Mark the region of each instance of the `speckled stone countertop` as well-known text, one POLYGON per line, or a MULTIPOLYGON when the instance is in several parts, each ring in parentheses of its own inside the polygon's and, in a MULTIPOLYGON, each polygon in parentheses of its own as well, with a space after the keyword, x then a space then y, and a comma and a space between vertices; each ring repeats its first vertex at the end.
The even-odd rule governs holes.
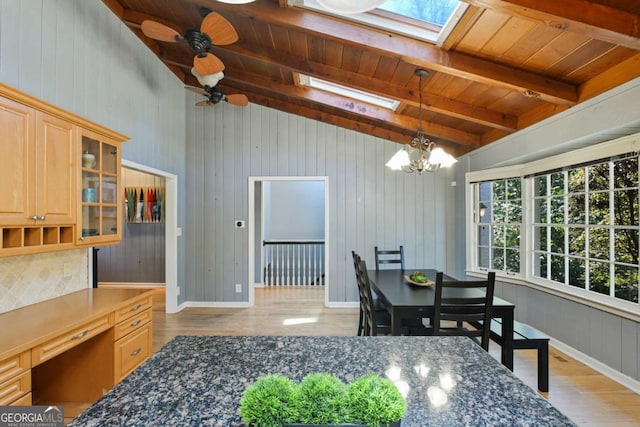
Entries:
POLYGON ((576 425, 467 337, 282 337, 180 336, 170 342, 93 405, 71 422, 70 426, 244 426, 238 413, 239 401, 246 387, 259 377, 276 372, 299 382, 307 373, 329 372, 348 382, 368 372, 392 376, 408 385, 407 399, 408 411, 401 424, 406 427, 441 426, 572 426, 576 425), (433 390, 446 397, 446 403, 436 406, 433 390))

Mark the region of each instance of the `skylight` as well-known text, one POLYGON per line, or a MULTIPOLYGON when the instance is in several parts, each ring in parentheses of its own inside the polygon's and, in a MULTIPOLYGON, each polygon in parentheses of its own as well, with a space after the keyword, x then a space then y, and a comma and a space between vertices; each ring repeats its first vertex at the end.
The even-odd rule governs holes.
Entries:
POLYGON ((350 20, 373 27, 431 42, 441 45, 444 39, 451 31, 466 9, 468 5, 457 0, 387 0, 380 7, 364 13, 342 14, 325 8, 316 0, 288 0, 290 5, 307 8, 330 15, 338 16, 344 19, 350 20))
POLYGON ((399 101, 363 91, 351 88, 335 83, 327 81, 314 77, 301 74, 298 74, 300 84, 304 86, 326 91, 338 95, 347 97, 388 109, 395 111, 400 103, 399 101))
POLYGON ((383 10, 420 21, 436 25, 440 27, 444 26, 454 11, 459 2, 456 0, 388 0, 378 8, 383 10))

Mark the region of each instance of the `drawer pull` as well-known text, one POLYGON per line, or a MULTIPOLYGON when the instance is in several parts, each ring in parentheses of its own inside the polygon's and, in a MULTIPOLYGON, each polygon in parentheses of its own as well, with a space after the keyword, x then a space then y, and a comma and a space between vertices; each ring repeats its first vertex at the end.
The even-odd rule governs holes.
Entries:
POLYGON ((85 330, 71 337, 71 339, 80 339, 87 335, 88 334, 90 330, 88 329, 85 330))
POLYGON ((142 305, 143 304, 137 304, 137 305, 131 308, 130 311, 135 311, 139 309, 142 305))
POLYGON ((135 327, 139 325, 142 321, 143 320, 139 319, 136 321, 131 323, 130 326, 131 327, 135 327))
POLYGON ((135 356, 139 354, 141 352, 141 348, 139 348, 137 349, 130 354, 131 356, 135 356))

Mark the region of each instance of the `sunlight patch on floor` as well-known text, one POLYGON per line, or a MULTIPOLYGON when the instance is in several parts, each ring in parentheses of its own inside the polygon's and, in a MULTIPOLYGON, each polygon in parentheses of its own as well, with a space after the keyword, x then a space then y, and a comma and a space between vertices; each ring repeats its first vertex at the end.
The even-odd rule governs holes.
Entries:
POLYGON ((284 319, 283 324, 284 326, 297 325, 304 324, 317 323, 319 318, 315 317, 311 317, 309 318, 292 318, 284 319))

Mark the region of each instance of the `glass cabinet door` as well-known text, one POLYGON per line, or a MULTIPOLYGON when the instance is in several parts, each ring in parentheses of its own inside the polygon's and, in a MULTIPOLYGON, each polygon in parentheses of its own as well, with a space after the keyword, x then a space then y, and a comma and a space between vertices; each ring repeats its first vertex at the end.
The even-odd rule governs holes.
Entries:
POLYGON ((81 221, 80 240, 85 243, 102 242, 119 239, 120 233, 120 216, 118 193, 120 157, 119 143, 112 143, 85 133, 82 137, 82 156, 81 221))

